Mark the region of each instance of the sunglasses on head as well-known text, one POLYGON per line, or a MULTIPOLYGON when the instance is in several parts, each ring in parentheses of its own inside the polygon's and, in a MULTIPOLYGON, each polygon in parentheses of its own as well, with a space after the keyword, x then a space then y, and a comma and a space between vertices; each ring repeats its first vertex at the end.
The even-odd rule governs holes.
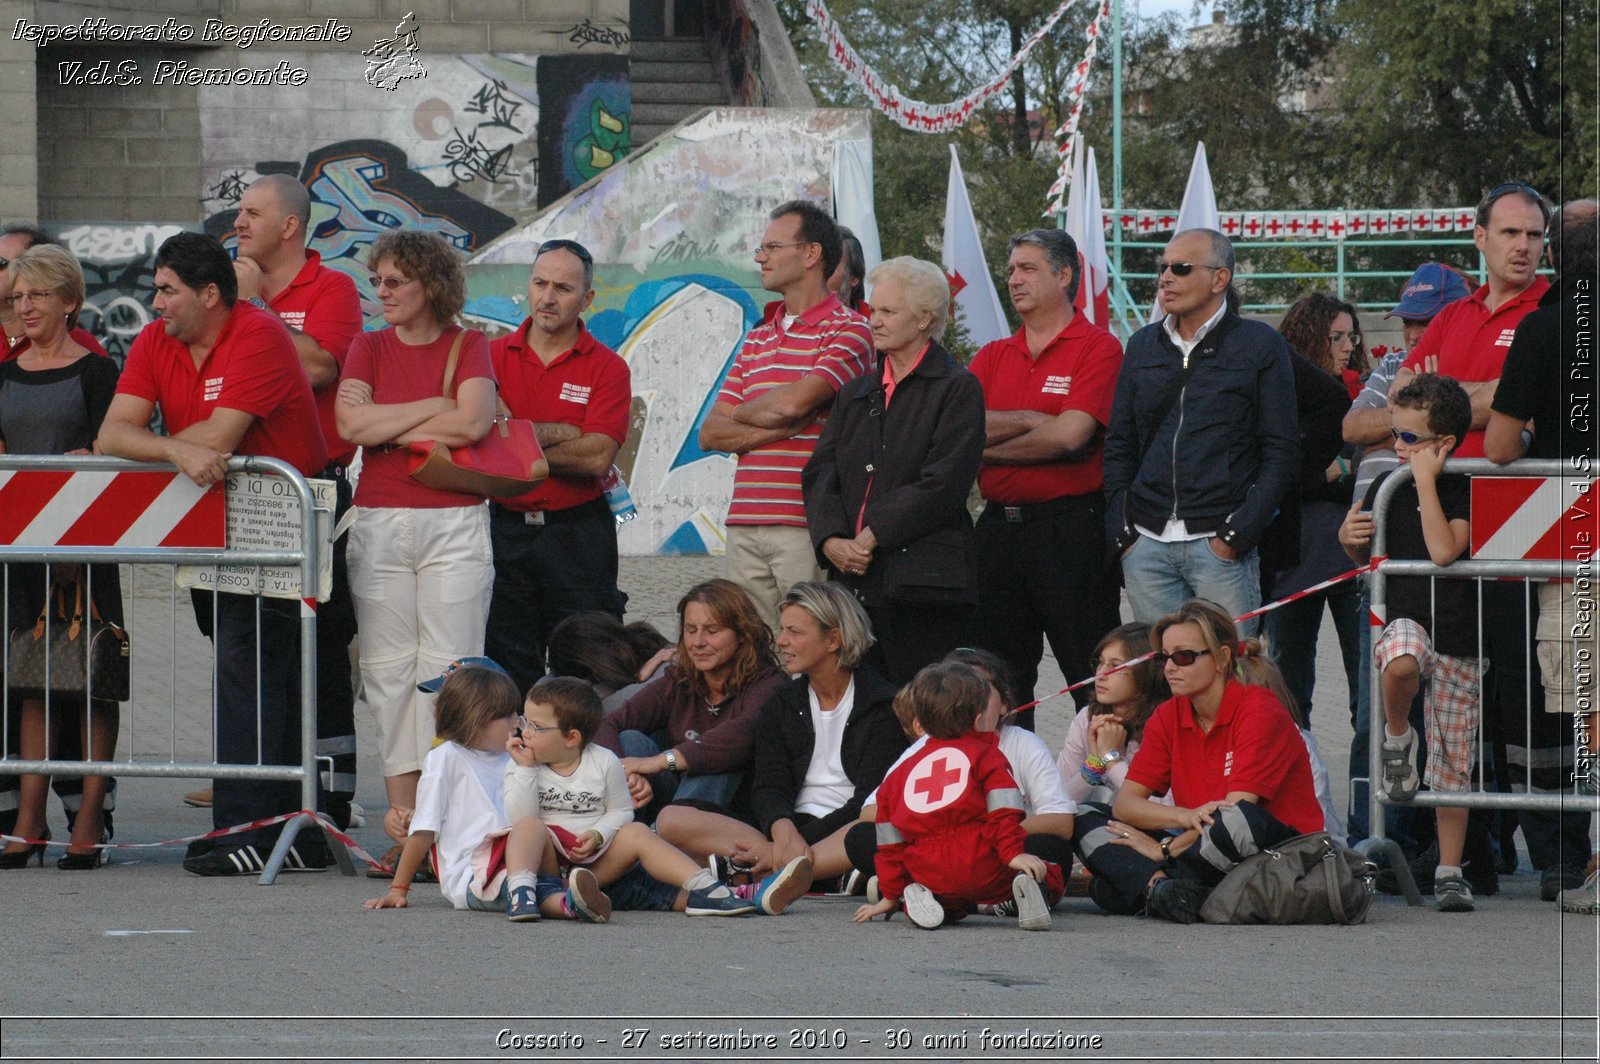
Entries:
POLYGON ((563 238, 545 241, 537 248, 537 255, 541 255, 558 250, 565 250, 573 254, 586 264, 592 264, 593 260, 590 252, 581 244, 573 240, 563 238))
POLYGON ((1412 432, 1391 428, 1391 435, 1393 439, 1412 446, 1442 438, 1437 434, 1423 436, 1412 432))
POLYGON ((1220 266, 1209 264, 1185 262, 1176 262, 1170 263, 1163 261, 1158 263, 1158 279, 1163 273, 1170 271, 1175 277, 1187 277, 1195 268, 1202 268, 1216 270, 1225 268, 1220 266))
POLYGON ((1198 650, 1185 649, 1173 652, 1160 652, 1155 655, 1157 661, 1164 665, 1169 661, 1181 667, 1187 667, 1193 665, 1200 657, 1211 653, 1210 649, 1198 650))

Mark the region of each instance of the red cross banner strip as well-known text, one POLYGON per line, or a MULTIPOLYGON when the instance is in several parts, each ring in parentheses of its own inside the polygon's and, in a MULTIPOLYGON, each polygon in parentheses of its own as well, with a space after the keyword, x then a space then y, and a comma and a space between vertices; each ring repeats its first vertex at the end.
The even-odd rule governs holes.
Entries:
POLYGON ((0 545, 25 546, 226 547, 225 490, 220 483, 204 489, 176 471, 146 470, 78 470, 0 470, 0 545))
POLYGON ((1580 554, 1589 557, 1596 549, 1597 495, 1594 481, 1584 478, 1562 477, 1474 477, 1470 483, 1470 558, 1486 560, 1578 560, 1580 554))
MULTIPOLYGON (((1472 232, 1475 217, 1473 208, 1412 208, 1408 209, 1220 212, 1219 219, 1220 230, 1231 239, 1250 241, 1266 239, 1309 241, 1342 241, 1347 239, 1380 238, 1413 232, 1425 236, 1472 232)), ((1172 232, 1176 222, 1177 212, 1126 208, 1118 217, 1107 216, 1107 230, 1120 226, 1128 237, 1149 237, 1172 232)), ((1053 197, 1065 184, 1060 179, 1050 192, 1053 197)))
POLYGON ((848 78, 865 92, 872 106, 902 127, 915 132, 941 133, 960 128, 989 100, 1006 89, 1013 73, 1077 0, 1065 0, 1027 40, 998 75, 987 84, 957 101, 935 104, 904 98, 897 86, 887 83, 854 49, 835 23, 823 0, 808 0, 806 10, 822 37, 826 53, 848 78))

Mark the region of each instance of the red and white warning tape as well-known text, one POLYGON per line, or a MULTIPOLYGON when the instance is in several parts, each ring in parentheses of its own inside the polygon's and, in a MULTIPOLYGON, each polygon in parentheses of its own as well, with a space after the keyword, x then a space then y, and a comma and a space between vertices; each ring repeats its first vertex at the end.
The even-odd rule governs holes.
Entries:
MULTIPOLYGON (((221 838, 283 823, 303 815, 314 815, 308 810, 298 810, 205 833, 145 843, 98 843, 95 848, 106 850, 136 850, 162 848, 188 844, 193 842, 221 838)), ((349 836, 325 821, 321 821, 322 828, 340 841, 353 856, 375 867, 381 866, 381 862, 374 858, 349 836)), ((32 846, 70 846, 70 842, 47 839, 35 839, 0 833, 0 843, 22 843, 32 846)))
MULTIPOLYGON (((1245 613, 1234 619, 1236 623, 1251 619, 1349 580, 1373 570, 1387 558, 1381 556, 1372 558, 1370 562, 1245 613)), ((1012 713, 1024 711, 1092 684, 1096 677, 1091 676, 1067 686, 1055 693, 1017 707, 1012 713)), ((1109 672, 1117 672, 1153 659, 1159 652, 1153 651, 1121 663, 1109 672)))

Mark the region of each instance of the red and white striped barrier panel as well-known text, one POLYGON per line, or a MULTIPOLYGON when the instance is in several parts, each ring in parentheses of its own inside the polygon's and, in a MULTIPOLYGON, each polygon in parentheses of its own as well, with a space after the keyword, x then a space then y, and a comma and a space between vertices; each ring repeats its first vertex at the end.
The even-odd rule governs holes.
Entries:
POLYGON ((1577 551, 1593 552, 1596 548, 1597 498, 1595 481, 1565 477, 1473 477, 1470 486, 1470 558, 1485 560, 1573 560, 1577 551))
POLYGON ((179 472, 155 470, 10 470, 0 472, 0 545, 86 547, 161 547, 222 548, 226 546, 225 493, 221 483, 204 489, 179 472))

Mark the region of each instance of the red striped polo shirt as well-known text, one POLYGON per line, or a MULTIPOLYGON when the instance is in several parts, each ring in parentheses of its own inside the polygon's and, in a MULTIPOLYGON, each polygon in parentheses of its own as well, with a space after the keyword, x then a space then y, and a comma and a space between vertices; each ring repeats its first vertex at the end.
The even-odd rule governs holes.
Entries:
MULTIPOLYGON (((716 401, 736 406, 770 390, 815 374, 825 379, 836 394, 847 382, 865 374, 872 364, 873 352, 869 326, 864 318, 843 306, 831 293, 823 301, 800 315, 785 329, 782 314, 751 329, 720 390, 716 401)), ((727 524, 807 526, 800 477, 821 433, 824 418, 820 417, 796 435, 739 455, 727 524)))

